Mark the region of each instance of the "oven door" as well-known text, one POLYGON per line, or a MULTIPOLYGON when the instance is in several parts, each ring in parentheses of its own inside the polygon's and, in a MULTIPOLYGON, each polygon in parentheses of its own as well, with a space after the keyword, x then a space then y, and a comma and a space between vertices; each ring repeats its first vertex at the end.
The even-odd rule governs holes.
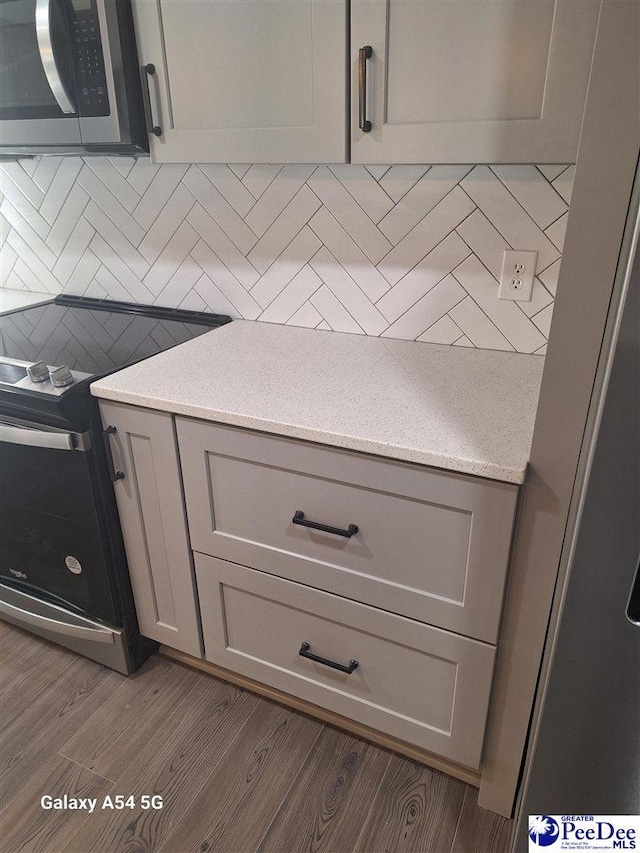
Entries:
POLYGON ((3 418, 0 424, 0 582, 80 615, 119 625, 108 573, 107 553, 101 533, 91 475, 94 450, 90 447, 89 434, 74 433, 11 418, 3 418))

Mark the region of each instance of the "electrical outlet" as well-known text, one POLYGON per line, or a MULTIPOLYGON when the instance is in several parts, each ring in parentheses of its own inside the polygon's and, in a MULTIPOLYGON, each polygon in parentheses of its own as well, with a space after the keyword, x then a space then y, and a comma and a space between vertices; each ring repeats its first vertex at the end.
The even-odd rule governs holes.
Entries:
POLYGON ((531 301, 538 252, 533 251, 504 251, 498 298, 502 300, 531 301))

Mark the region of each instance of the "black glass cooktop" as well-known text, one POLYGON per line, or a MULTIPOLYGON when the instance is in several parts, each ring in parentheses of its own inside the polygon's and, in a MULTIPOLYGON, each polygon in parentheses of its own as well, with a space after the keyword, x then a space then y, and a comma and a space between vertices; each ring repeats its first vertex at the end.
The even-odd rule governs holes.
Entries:
POLYGON ((230 316, 160 308, 76 297, 60 296, 53 303, 23 309, 0 318, 0 355, 10 358, 30 362, 42 361, 49 365, 67 365, 70 369, 85 373, 103 375, 182 343, 230 321, 230 316))

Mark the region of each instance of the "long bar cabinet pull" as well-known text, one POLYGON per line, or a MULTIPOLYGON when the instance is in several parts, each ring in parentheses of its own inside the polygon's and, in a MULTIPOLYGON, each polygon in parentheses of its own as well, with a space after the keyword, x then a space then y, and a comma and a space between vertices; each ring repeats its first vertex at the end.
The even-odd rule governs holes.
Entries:
POLYGON ((359 83, 359 127, 362 132, 367 133, 372 130, 372 122, 366 119, 367 103, 367 68, 366 61, 372 57, 372 46, 364 46, 359 49, 359 71, 358 75, 359 83))
POLYGON ((110 442, 110 436, 117 433, 117 427, 110 425, 104 429, 102 434, 104 443, 108 466, 111 479, 113 482, 125 478, 125 474, 123 471, 115 469, 110 442))
POLYGON ((354 524, 350 524, 347 529, 343 529, 317 522, 311 521, 305 518, 304 512, 300 510, 296 510, 292 519, 292 523, 309 528, 318 530, 347 538, 350 538, 358 533, 359 527, 354 524))
POLYGON ((150 91, 149 86, 149 77, 153 77, 156 72, 155 64, 149 63, 140 68, 143 97, 143 103, 147 132, 158 137, 162 135, 162 128, 158 125, 154 125, 152 112, 150 91))
POLYGON ((313 661, 343 672, 347 674, 351 674, 358 668, 359 664, 357 660, 351 659, 348 665, 345 665, 317 655, 310 652, 310 643, 303 641, 299 651, 299 655, 313 661))

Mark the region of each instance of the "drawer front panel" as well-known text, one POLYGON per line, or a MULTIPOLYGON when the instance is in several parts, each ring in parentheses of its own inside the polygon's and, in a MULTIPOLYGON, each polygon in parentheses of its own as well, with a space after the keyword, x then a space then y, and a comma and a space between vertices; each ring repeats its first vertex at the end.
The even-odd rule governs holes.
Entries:
POLYGON ((206 659, 470 767, 479 767, 494 659, 494 647, 279 578, 196 553, 196 570, 200 599, 206 659), (302 643, 310 644, 306 652, 348 667, 352 659, 359 663, 350 674, 300 655, 302 643))
POLYGON ((323 589, 490 642, 496 640, 517 492, 517 487, 313 445, 213 424, 178 419, 178 430, 193 549, 323 589), (293 523, 294 513, 303 512, 303 521, 324 524, 347 533, 351 524, 359 529, 350 537, 293 523))

